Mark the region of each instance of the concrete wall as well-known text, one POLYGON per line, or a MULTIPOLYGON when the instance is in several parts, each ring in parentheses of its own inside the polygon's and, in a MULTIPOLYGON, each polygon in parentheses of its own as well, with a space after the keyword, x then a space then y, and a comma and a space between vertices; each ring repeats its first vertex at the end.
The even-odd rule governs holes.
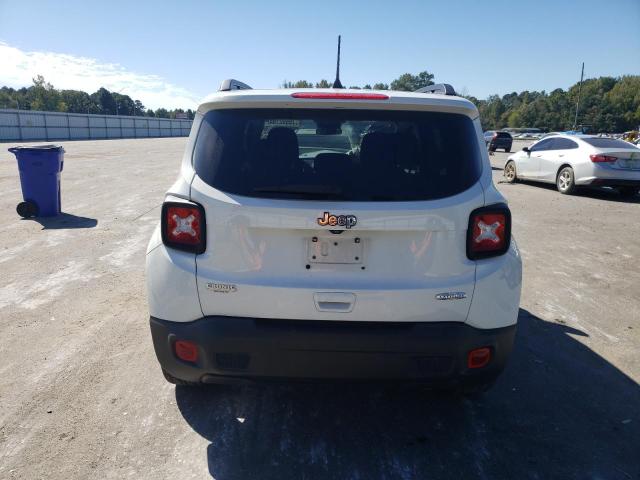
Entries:
POLYGON ((0 109, 0 142, 67 140, 125 138, 169 137, 188 136, 191 128, 192 120, 178 120, 144 117, 47 112, 24 110, 0 109))

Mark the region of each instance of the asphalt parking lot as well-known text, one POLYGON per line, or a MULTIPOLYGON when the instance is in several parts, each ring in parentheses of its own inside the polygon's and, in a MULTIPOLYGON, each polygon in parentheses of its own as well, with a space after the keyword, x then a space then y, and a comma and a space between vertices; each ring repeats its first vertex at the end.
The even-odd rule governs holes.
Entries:
POLYGON ((186 138, 67 142, 63 183, 63 216, 54 219, 20 220, 14 209, 21 197, 16 164, 3 143, 0 155, 0 479, 174 478, 259 479, 303 478, 378 479, 476 478, 489 479, 640 479, 640 197, 624 202, 607 189, 567 197, 544 185, 500 183, 506 153, 491 156, 497 187, 508 197, 513 214, 514 234, 524 260, 524 283, 515 352, 503 376, 493 389, 480 398, 463 400, 411 390, 349 386, 291 385, 195 390, 166 384, 155 359, 149 333, 144 284, 144 254, 164 193, 176 177, 186 138))

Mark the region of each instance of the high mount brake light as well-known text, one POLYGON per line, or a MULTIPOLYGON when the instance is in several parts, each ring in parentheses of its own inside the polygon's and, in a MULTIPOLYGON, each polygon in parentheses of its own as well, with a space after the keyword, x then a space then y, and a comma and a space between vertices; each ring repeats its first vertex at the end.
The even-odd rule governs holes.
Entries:
POLYGON ((345 100, 388 100, 389 96, 388 95, 373 93, 332 93, 310 92, 297 92, 290 95, 295 98, 312 99, 322 99, 345 100))
POLYGON ((472 260, 492 257, 501 255, 507 252, 510 246, 511 232, 511 216, 510 211, 506 205, 501 204, 485 207, 474 210, 469 217, 469 222, 467 234, 467 257, 472 260))
POLYGON ((162 207, 161 222, 161 228, 162 240, 164 244, 172 248, 198 254, 203 253, 206 247, 206 230, 205 213, 203 207, 197 204, 178 202, 165 202, 162 207))
POLYGON ((618 159, 617 157, 602 155, 593 154, 589 156, 591 157, 590 158, 593 163, 612 163, 617 161, 618 159))

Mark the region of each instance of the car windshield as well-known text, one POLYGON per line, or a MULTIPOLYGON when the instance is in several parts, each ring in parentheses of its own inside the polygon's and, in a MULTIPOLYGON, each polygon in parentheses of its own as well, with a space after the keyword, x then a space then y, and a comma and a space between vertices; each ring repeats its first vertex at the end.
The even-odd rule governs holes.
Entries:
POLYGON ((609 149, 610 148, 618 148, 631 149, 636 148, 630 143, 626 142, 622 140, 610 138, 603 137, 601 138, 583 138, 582 140, 593 146, 597 148, 609 149))
POLYGON ((462 192, 474 184, 481 173, 481 156, 472 120, 464 115, 450 113, 322 109, 225 109, 211 111, 204 116, 196 142, 194 165, 199 176, 210 185, 227 193, 258 197, 363 201, 403 201, 436 199, 462 192))

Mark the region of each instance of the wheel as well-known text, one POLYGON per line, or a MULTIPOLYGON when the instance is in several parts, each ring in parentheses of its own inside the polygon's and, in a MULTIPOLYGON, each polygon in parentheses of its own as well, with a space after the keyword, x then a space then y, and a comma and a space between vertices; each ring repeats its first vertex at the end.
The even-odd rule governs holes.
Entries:
POLYGON ((505 151, 505 153, 510 153, 511 151, 511 147, 506 148, 504 149, 505 151))
POLYGON ((509 183, 515 183, 517 180, 517 176, 515 163, 513 160, 509 160, 511 161, 508 161, 504 168, 504 176, 508 184, 509 183))
POLYGON ((622 198, 629 199, 633 197, 638 193, 639 189, 635 187, 619 187, 617 190, 622 198))
POLYGON ((497 148, 493 146, 489 146, 489 151, 494 152, 495 152, 497 148))
POLYGON ((24 218, 28 218, 32 217, 37 216, 39 210, 37 204, 31 201, 26 201, 22 202, 17 205, 16 210, 19 215, 24 218))
POLYGON ((185 386, 198 387, 202 385, 201 383, 195 382, 191 382, 179 379, 174 377, 166 371, 167 370, 162 369, 162 372, 165 378, 169 383, 180 386, 185 386))
POLYGON ((563 167, 558 174, 556 183, 558 191, 563 194, 567 194, 569 195, 575 192, 576 188, 574 180, 574 173, 572 167, 563 167))

